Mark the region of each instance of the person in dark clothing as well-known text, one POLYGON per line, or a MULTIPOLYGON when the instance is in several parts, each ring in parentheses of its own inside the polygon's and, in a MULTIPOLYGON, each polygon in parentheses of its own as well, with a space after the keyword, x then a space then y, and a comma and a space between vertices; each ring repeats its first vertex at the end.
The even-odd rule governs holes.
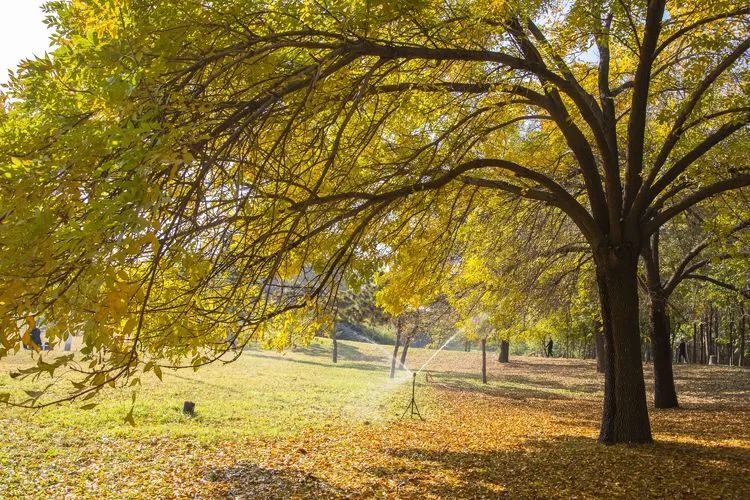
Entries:
POLYGON ((30 334, 30 338, 33 343, 34 344, 40 349, 44 348, 43 347, 41 337, 41 330, 37 327, 35 326, 32 330, 30 334))
POLYGON ((546 347, 547 351, 547 357, 552 357, 553 353, 553 340, 550 338, 548 342, 546 347))
POLYGON ((686 345, 685 340, 681 341, 678 347, 678 362, 680 363, 684 361, 686 363, 688 362, 686 345))

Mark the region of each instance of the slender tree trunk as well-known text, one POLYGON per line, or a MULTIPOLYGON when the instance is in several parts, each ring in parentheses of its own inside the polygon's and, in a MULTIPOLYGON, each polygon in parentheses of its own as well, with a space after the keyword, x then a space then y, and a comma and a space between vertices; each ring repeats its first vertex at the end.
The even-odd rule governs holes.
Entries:
POLYGON ((745 342, 745 325, 746 327, 745 318, 745 312, 744 303, 740 303, 740 323, 739 327, 740 329, 739 333, 740 337, 740 348, 738 364, 741 367, 745 365, 745 351, 746 347, 745 342))
POLYGON ((728 365, 733 367, 734 363, 734 320, 733 315, 730 317, 730 321, 728 331, 728 337, 729 335, 728 342, 729 342, 728 347, 728 365))
POLYGON ((607 355, 605 366, 605 387, 604 406, 599 441, 606 444, 623 443, 650 443, 652 439, 647 407, 640 348, 640 335, 638 317, 637 255, 627 248, 608 248, 597 258, 597 278, 599 285, 605 336, 605 351, 607 355))
POLYGON ((720 313, 718 309, 717 309, 714 316, 715 328, 714 327, 713 343, 714 349, 713 351, 716 357, 716 364, 721 364, 720 353, 720 347, 718 342, 720 333, 720 313))
POLYGON ((501 340, 500 351, 498 361, 502 363, 509 363, 509 341, 505 339, 501 340))
POLYGON ((333 350, 332 353, 332 361, 335 365, 336 364, 338 359, 338 352, 337 333, 335 323, 334 323, 332 335, 333 350))
POLYGON ((410 344, 411 340, 411 336, 407 336, 404 340, 403 344, 403 348, 401 354, 399 369, 405 369, 406 360, 407 358, 407 354, 410 344))
POLYGON ((482 338, 481 340, 482 358, 482 379, 483 385, 487 383, 486 357, 486 338, 482 338))
POLYGON ((697 353, 697 324, 694 320, 693 325, 693 336, 692 357, 691 361, 693 364, 697 363, 696 355, 697 353))
POLYGON ((708 364, 711 364, 711 358, 714 354, 714 340, 713 336, 714 330, 714 309, 712 305, 708 313, 708 327, 705 332, 708 334, 708 338, 706 342, 706 357, 708 360, 708 364))
POLYGON ((597 373, 604 373, 605 369, 605 360, 606 358, 604 346, 604 335, 602 331, 602 324, 600 321, 596 321, 594 334, 595 340, 595 347, 596 359, 597 373))
POLYGON ((396 336, 393 354, 391 362, 390 377, 392 379, 395 377, 396 367, 398 356, 399 345, 401 338, 401 332, 397 330, 396 336))

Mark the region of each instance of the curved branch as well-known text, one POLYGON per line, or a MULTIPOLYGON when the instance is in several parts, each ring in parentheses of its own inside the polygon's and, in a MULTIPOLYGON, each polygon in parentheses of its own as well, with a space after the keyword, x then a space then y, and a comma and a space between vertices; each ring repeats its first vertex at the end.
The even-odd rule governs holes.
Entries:
POLYGON ((727 191, 744 187, 750 186, 750 174, 741 174, 734 177, 711 184, 695 192, 656 215, 653 219, 644 225, 643 237, 648 237, 660 227, 674 217, 693 206, 713 196, 727 191))
POLYGON ((706 282, 731 291, 738 293, 746 299, 750 299, 750 291, 741 289, 733 285, 712 277, 704 275, 694 274, 685 275, 685 279, 692 279, 706 282))
POLYGON ((593 245, 599 236, 599 231, 589 213, 571 196, 566 191, 564 197, 560 198, 552 190, 547 191, 519 186, 501 180, 472 177, 468 176, 461 176, 460 180, 467 184, 485 188, 501 190, 520 197, 544 202, 561 210, 577 225, 588 242, 593 245))
POLYGON ((750 6, 745 6, 733 11, 718 14, 701 19, 680 29, 665 39, 657 48, 655 52, 655 57, 657 56, 671 44, 686 34, 700 27, 718 20, 726 19, 750 14, 750 6))
POLYGON ((665 163, 674 147, 684 132, 683 126, 709 87, 750 48, 750 38, 747 38, 740 44, 717 65, 713 70, 708 73, 686 101, 682 108, 656 158, 649 176, 649 181, 653 181, 659 170, 665 163))
POLYGON ((750 123, 750 114, 748 114, 736 121, 726 123, 707 137, 677 161, 655 182, 651 188, 646 188, 643 192, 642 202, 643 208, 665 189, 685 171, 690 165, 710 151, 714 147, 718 144, 746 126, 750 123))

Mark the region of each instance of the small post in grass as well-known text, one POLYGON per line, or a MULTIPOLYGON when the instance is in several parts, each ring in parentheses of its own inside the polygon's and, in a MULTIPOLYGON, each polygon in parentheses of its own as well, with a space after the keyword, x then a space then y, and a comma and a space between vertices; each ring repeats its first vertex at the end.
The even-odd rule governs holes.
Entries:
POLYGON ((183 414, 190 417, 194 417, 195 415, 195 403, 191 401, 185 401, 183 405, 183 414))

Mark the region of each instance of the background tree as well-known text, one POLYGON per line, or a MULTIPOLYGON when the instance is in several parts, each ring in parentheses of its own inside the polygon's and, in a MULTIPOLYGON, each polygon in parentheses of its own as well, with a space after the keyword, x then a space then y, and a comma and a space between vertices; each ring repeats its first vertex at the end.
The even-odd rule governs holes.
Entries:
POLYGON ((670 408, 679 406, 672 371, 673 346, 668 305, 671 296, 679 285, 686 279, 699 276, 701 270, 710 272, 711 259, 719 261, 738 257, 737 252, 721 252, 722 242, 732 242, 736 233, 745 229, 750 225, 750 221, 743 221, 727 229, 714 228, 712 235, 706 237, 701 229, 701 222, 706 220, 694 212, 686 217, 680 229, 676 221, 665 229, 671 230, 665 233, 672 240, 666 248, 674 253, 670 256, 674 263, 671 267, 672 273, 663 277, 661 269, 662 253, 659 249, 665 247, 661 230, 654 233, 643 253, 650 328, 650 336, 654 367, 654 400, 656 408, 670 408))

